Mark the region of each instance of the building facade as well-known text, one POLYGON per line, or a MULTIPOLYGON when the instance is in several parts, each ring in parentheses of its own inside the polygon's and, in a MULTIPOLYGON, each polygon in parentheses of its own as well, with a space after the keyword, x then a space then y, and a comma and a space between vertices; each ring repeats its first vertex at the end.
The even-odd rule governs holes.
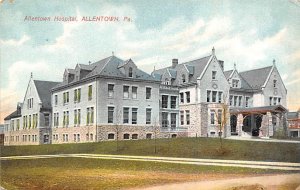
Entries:
POLYGON ((51 97, 51 88, 58 84, 57 82, 45 81, 33 80, 31 75, 24 98, 23 102, 17 104, 17 110, 5 118, 4 137, 4 145, 30 145, 47 144, 51 143, 50 139, 51 131, 51 118, 52 114, 51 97))
POLYGON ((122 140, 155 138, 193 137, 244 136, 251 136, 270 137, 280 133, 287 134, 286 113, 286 99, 287 91, 274 62, 272 66, 242 72, 238 72, 235 66, 233 70, 224 71, 224 61, 218 59, 213 48, 211 54, 205 57, 179 64, 178 59, 173 59, 169 67, 156 70, 148 74, 139 69, 131 59, 123 60, 113 55, 94 63, 84 64, 77 64, 74 69, 65 69, 62 82, 37 81, 31 78, 22 103, 18 104, 17 110, 5 118, 4 145, 42 144, 49 143, 55 144, 68 143, 96 142, 110 140, 122 140))

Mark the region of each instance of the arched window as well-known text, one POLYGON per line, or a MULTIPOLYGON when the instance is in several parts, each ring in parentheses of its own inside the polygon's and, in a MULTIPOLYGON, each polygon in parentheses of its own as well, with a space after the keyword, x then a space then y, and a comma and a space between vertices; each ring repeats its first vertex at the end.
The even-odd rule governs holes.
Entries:
POLYGON ((165 84, 168 85, 170 85, 170 82, 168 78, 165 79, 165 84))
POLYGON ((132 67, 129 67, 129 77, 133 77, 133 71, 132 67))
POLYGON ((172 133, 171 138, 176 138, 177 136, 177 134, 173 134, 172 133))
POLYGON ((185 75, 183 73, 182 78, 182 83, 185 83, 186 81, 185 75))

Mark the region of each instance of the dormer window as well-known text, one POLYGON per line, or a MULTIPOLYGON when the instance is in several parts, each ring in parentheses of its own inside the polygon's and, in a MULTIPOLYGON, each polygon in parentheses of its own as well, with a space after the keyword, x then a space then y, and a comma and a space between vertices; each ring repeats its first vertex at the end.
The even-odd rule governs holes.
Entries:
POLYGON ((215 80, 216 78, 217 71, 212 71, 212 80, 215 80))
POLYGON ((132 67, 129 67, 129 77, 133 77, 133 71, 132 67))
POLYGON ((232 82, 232 87, 234 88, 238 88, 239 84, 239 80, 233 79, 232 82))
POLYGON ((185 83, 186 81, 185 75, 183 73, 182 78, 182 83, 185 83))
POLYGON ((170 85, 170 81, 167 77, 165 80, 165 85, 170 85))

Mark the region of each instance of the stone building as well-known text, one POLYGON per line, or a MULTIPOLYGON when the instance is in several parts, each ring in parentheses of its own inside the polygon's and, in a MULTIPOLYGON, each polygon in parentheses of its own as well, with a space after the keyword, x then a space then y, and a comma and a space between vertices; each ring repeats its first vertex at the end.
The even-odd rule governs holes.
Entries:
POLYGON ((109 140, 121 140, 157 138, 193 137, 243 136, 253 136, 268 137, 288 134, 286 119, 286 101, 287 91, 281 78, 274 61, 272 66, 240 72, 234 66, 234 70, 224 71, 224 61, 218 59, 213 48, 211 54, 205 57, 179 64, 179 59, 173 59, 169 67, 153 71, 151 75, 140 70, 131 59, 123 60, 113 55, 96 62, 87 64, 77 64, 74 69, 65 69, 62 82, 58 83, 30 79, 23 103, 18 104, 17 110, 5 118, 5 130, 4 135, 5 145, 41 144, 48 143, 58 144, 63 143, 71 143, 94 142, 109 140))
POLYGON ((64 73, 64 81, 52 89, 53 120, 52 125, 52 143, 66 143, 89 142, 108 140, 117 140, 137 139, 152 138, 155 126, 159 124, 159 82, 155 78, 139 69, 131 59, 124 61, 115 56, 111 56, 89 65, 77 64, 75 69, 66 69, 64 73))
POLYGON ((57 82, 45 81, 33 80, 31 75, 24 98, 23 103, 18 103, 16 111, 7 116, 4 120, 5 124, 4 131, 4 145, 31 145, 46 144, 51 143, 50 139, 51 131, 51 119, 52 115, 51 98, 51 88, 58 84, 57 82))

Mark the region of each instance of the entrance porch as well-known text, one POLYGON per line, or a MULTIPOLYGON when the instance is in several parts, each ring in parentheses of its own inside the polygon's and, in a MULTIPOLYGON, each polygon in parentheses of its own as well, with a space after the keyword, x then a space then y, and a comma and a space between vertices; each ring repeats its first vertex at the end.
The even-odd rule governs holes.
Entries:
POLYGON ((250 108, 234 108, 230 109, 230 118, 231 136, 236 136, 251 137, 255 136, 262 137, 271 137, 275 135, 282 135, 287 136, 286 114, 287 110, 281 105, 277 105, 275 106, 256 107, 250 108))

